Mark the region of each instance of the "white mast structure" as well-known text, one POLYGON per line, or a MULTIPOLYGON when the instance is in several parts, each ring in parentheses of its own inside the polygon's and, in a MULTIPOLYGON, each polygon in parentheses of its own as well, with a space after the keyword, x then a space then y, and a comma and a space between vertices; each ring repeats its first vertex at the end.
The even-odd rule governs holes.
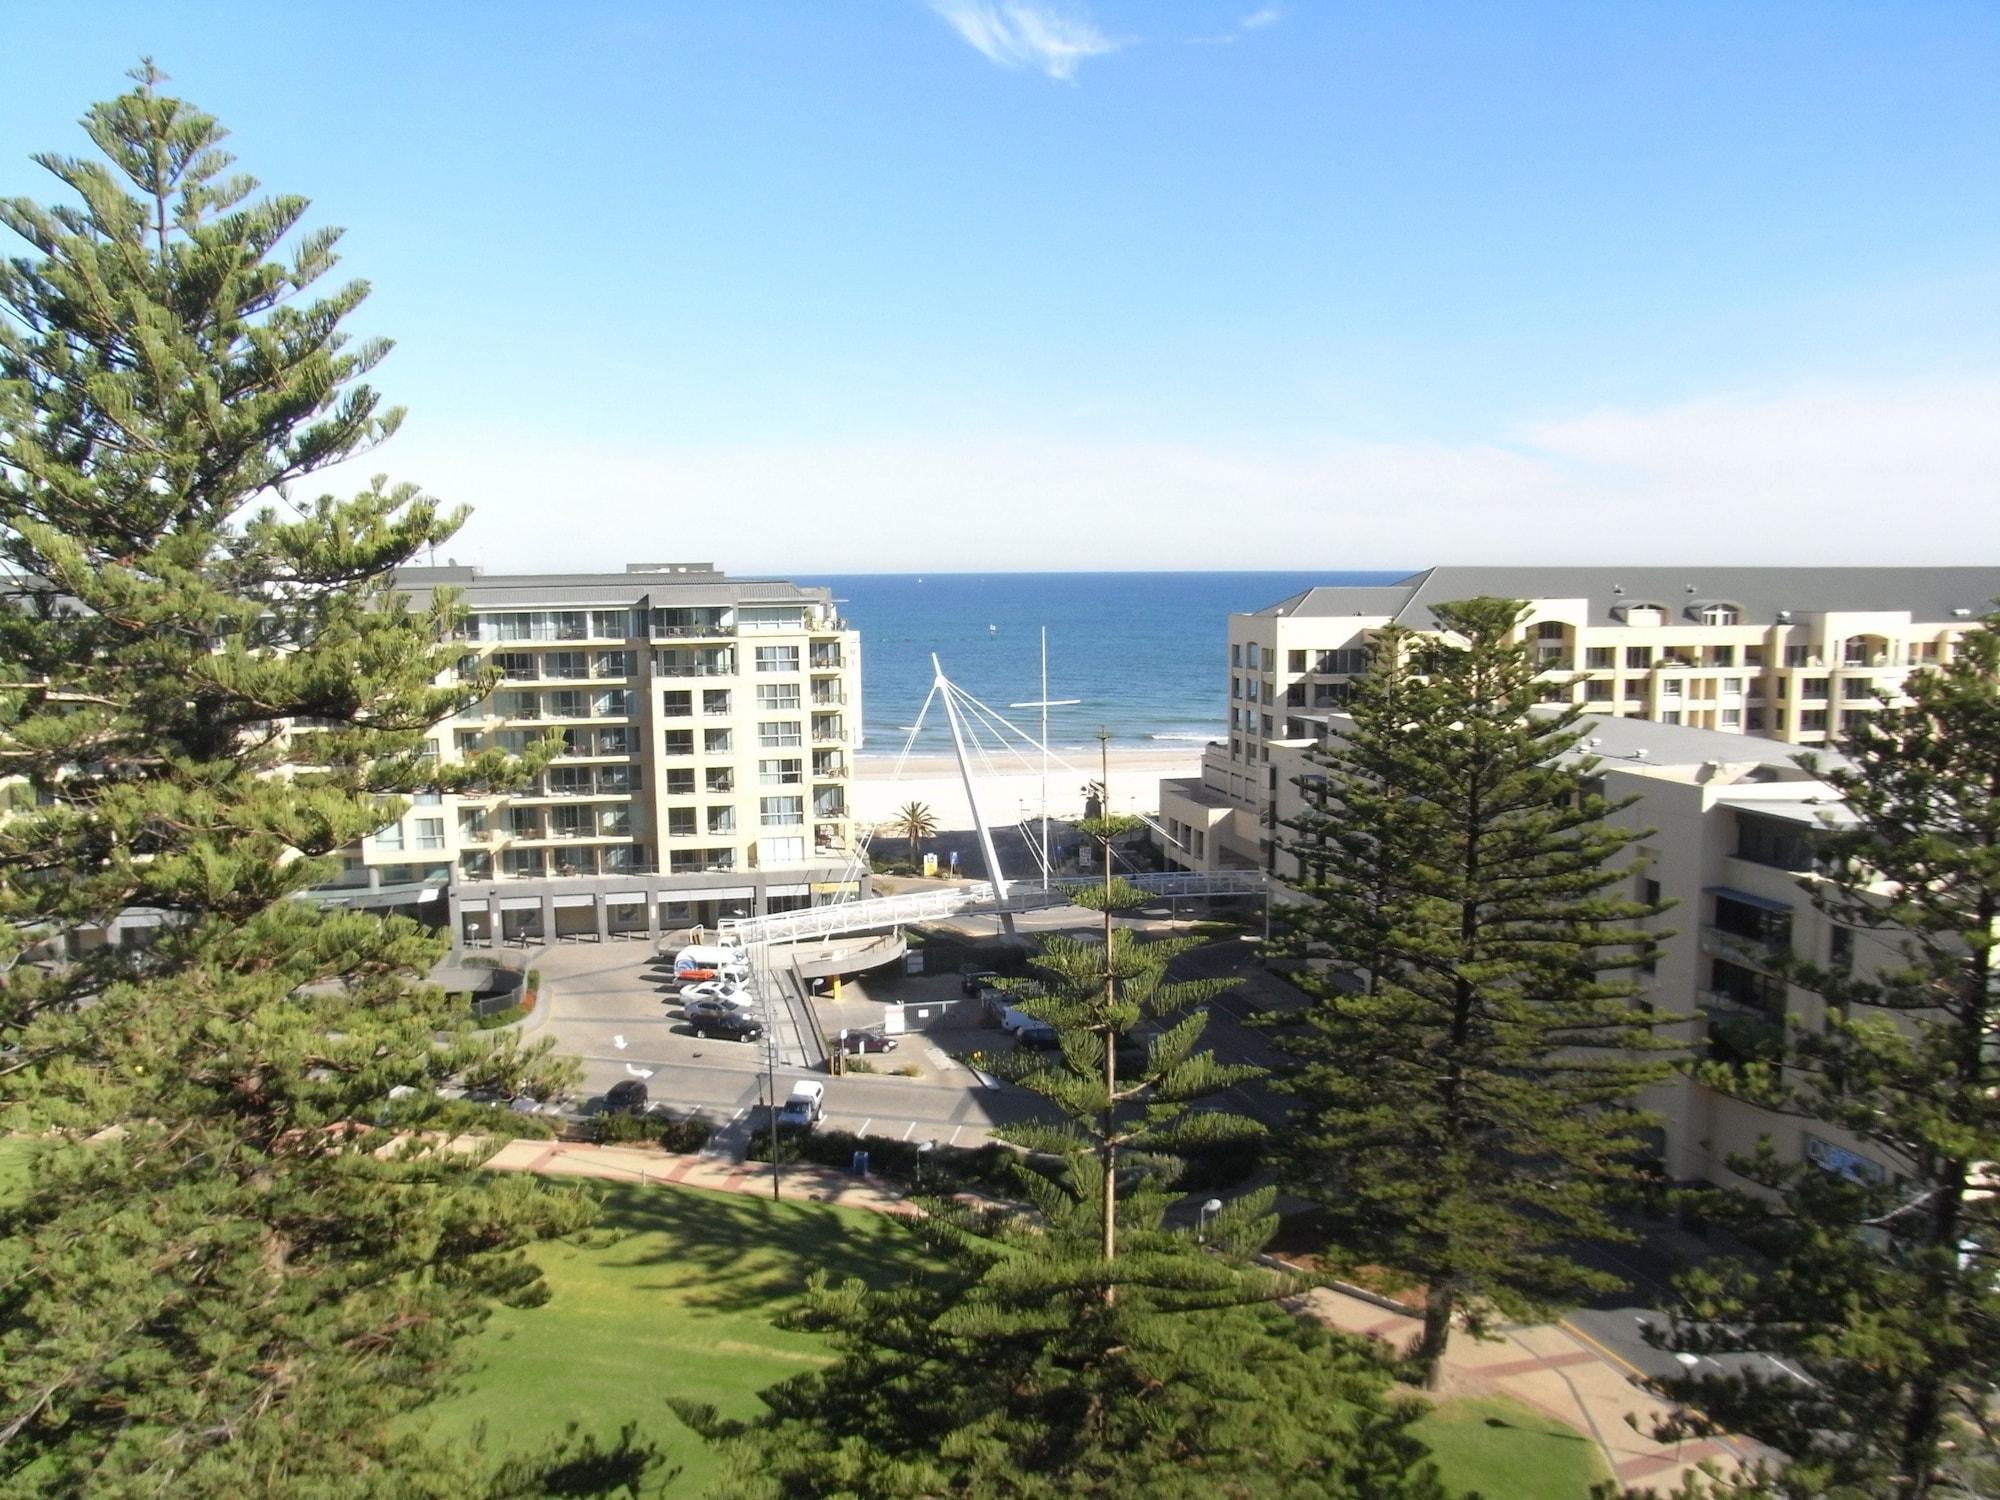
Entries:
MULTIPOLYGON (((944 675, 937 654, 933 651, 934 689, 943 700, 964 788, 996 898, 1004 904, 1007 894, 1007 883, 1003 878, 990 830, 979 805, 974 781, 967 758, 961 722, 952 687, 944 675)), ((1015 933, 1012 915, 1002 911, 1002 925, 1010 937, 1015 933)))
POLYGON ((1048 746, 1048 708, 1055 706, 1074 706, 1081 702, 1077 699, 1051 700, 1048 696, 1047 630, 1045 625, 1040 628, 1041 695, 1040 700, 1008 704, 1010 708, 1036 707, 1041 710, 1040 750, 1041 754, 1041 820, 1040 859, 1042 870, 1042 888, 1045 893, 1049 890, 1051 868, 1049 835, 1048 790, 1049 751, 1048 746))

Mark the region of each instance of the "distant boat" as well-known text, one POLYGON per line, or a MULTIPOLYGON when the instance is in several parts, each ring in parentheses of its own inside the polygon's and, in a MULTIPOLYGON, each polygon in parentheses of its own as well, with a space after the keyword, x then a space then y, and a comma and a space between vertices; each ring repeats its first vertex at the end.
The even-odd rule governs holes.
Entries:
POLYGON ((997 624, 988 624, 989 633, 997 633, 997 624))

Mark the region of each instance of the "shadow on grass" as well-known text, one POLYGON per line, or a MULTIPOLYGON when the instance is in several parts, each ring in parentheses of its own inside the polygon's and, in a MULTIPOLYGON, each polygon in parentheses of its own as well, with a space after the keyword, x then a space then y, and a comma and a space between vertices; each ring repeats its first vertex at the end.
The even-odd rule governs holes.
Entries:
POLYGON ((613 1183, 598 1187, 601 1205, 595 1231, 619 1236, 607 1258, 625 1267, 657 1266, 675 1272, 675 1292, 690 1306, 738 1312, 771 1307, 774 1300, 799 1293, 813 1271, 824 1271, 836 1280, 854 1275, 880 1287, 913 1278, 934 1267, 919 1234, 895 1218, 820 1204, 766 1199, 685 1188, 660 1189, 613 1183))

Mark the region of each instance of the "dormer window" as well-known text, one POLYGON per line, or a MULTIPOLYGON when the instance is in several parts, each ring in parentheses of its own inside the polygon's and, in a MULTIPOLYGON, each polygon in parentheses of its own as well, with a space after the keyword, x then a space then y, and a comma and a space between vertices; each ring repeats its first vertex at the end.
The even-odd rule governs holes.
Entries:
POLYGON ((1703 607, 1700 613, 1701 624, 1713 626, 1731 626, 1740 623, 1740 611, 1733 605, 1716 604, 1703 607))
POLYGON ((1666 609, 1657 603, 1629 602, 1617 606, 1615 611, 1626 626, 1657 627, 1666 623, 1666 609))

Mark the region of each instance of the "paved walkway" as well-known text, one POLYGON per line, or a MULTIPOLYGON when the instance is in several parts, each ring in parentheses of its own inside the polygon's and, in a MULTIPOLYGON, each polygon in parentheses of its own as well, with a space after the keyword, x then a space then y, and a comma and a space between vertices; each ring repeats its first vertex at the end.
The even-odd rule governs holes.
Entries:
MULTIPOLYGON (((1444 1362, 1444 1386, 1453 1393, 1495 1393, 1514 1398, 1591 1437, 1621 1484, 1671 1490, 1697 1462, 1731 1466, 1739 1451, 1725 1442, 1706 1440, 1661 1445, 1649 1433, 1670 1408, 1634 1382, 1638 1372, 1568 1324, 1509 1327, 1494 1341, 1476 1341, 1462 1332, 1454 1335, 1444 1362)), ((717 1154, 675 1155, 642 1145, 608 1146, 518 1138, 503 1145, 487 1164, 498 1169, 616 1180, 663 1187, 688 1186, 766 1196, 771 1192, 770 1167, 717 1154)), ((914 1213, 897 1187, 880 1177, 864 1178, 813 1164, 791 1164, 780 1170, 780 1197, 904 1215, 914 1213)), ((1418 1317, 1337 1289, 1321 1287, 1304 1298, 1309 1310, 1329 1326, 1405 1348, 1421 1329, 1418 1317)))

